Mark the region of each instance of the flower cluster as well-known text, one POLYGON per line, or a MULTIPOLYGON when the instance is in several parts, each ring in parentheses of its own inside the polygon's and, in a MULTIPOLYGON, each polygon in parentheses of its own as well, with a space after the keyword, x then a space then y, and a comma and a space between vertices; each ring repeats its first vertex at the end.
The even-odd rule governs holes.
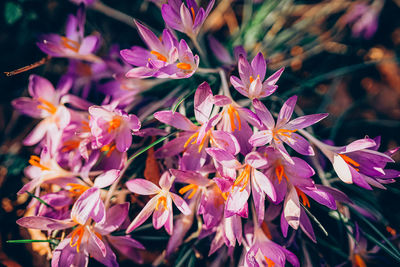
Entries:
POLYGON ((233 255, 234 251, 242 250, 239 266, 284 266, 288 262, 295 267, 300 265, 297 255, 287 249, 292 243, 282 237, 288 237, 289 228, 300 229, 315 243, 316 239, 307 209, 314 205, 323 205, 332 210, 337 209, 338 203, 350 201, 344 193, 326 184, 322 185, 314 170, 320 159, 315 156, 322 153, 332 164, 332 168, 344 183, 356 185, 371 191, 373 187, 383 188, 400 176, 400 172, 385 168, 396 149, 383 153, 378 151, 380 139, 366 137, 341 147, 329 145, 317 139, 308 129, 328 116, 326 113, 297 116, 295 111, 297 96, 292 96, 283 103, 279 112, 267 107, 263 100, 277 91, 279 78, 285 73, 282 67, 266 79, 267 64, 263 54, 259 52, 249 63, 247 54, 242 47, 235 47, 234 58, 215 38, 210 38, 211 48, 224 65, 210 71, 209 75, 220 74, 221 89, 206 81, 199 85, 194 93, 193 110, 187 109, 181 101, 171 109, 172 103, 177 103, 176 94, 169 94, 161 101, 144 98, 141 93, 171 79, 188 79, 198 71, 204 73, 208 70, 199 68, 200 60, 184 39, 178 40, 173 30, 183 32, 195 43, 204 22, 215 2, 211 0, 205 10, 192 1, 173 0, 165 4, 159 3, 162 15, 167 27, 158 38, 145 24, 135 21, 138 32, 147 47, 135 46, 120 51, 117 46, 111 47, 107 55, 95 55, 101 43, 98 35, 84 36, 85 12, 83 5, 79 7, 77 15, 69 15, 65 36, 50 34, 40 36, 38 47, 49 56, 69 58, 69 68, 56 87, 43 77, 31 74, 28 87, 30 97, 22 97, 14 100, 13 105, 17 110, 40 121, 25 139, 24 144, 29 146, 36 145, 37 155, 32 155, 24 175, 32 179, 19 190, 19 195, 30 191, 34 196, 29 207, 34 212, 16 222, 23 227, 47 231, 49 238, 60 237, 59 242, 52 252, 52 266, 87 266, 90 257, 107 266, 118 266, 116 252, 138 263, 143 262, 140 251, 145 247, 133 238, 136 230, 152 215, 152 223, 155 229, 165 228, 170 237, 164 257, 172 257, 191 229, 197 225, 197 231, 190 237, 211 240, 209 254, 233 255), (143 174, 125 175, 144 162, 136 161, 148 137, 164 136, 165 143, 149 156, 156 180, 138 178, 143 174), (237 100, 231 96, 226 75, 237 66, 238 76, 229 76, 232 87, 246 99, 237 100), (130 192, 136 194, 131 198, 137 212, 129 212, 128 196, 130 192), (100 101, 92 96, 94 92, 102 96, 100 101), (277 228, 275 218, 280 222, 277 228))

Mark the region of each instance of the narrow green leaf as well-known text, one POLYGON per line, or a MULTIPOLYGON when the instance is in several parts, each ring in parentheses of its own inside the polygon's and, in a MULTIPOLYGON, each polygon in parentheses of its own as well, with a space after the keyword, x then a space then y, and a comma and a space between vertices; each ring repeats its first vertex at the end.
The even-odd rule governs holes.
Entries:
POLYGON ((30 197, 34 198, 44 205, 50 208, 54 208, 46 202, 40 198, 36 196, 30 192, 29 191, 25 191, 30 197))
POLYGON ((7 240, 6 243, 13 243, 11 244, 20 243, 37 243, 42 242, 43 244, 43 242, 47 243, 56 244, 53 240, 39 240, 27 239, 23 239, 21 240, 7 240))
POLYGON ((185 266, 187 265, 184 265, 187 260, 191 255, 193 252, 190 246, 187 251, 185 253, 179 260, 178 262, 177 260, 175 267, 180 267, 185 266))
POLYGON ((387 247, 380 241, 375 238, 364 231, 363 230, 363 235, 372 242, 381 248, 386 252, 392 257, 399 262, 400 262, 400 257, 395 253, 387 247))
POLYGON ((198 89, 196 88, 194 88, 194 89, 180 99, 176 105, 174 106, 173 111, 174 112, 176 111, 180 104, 184 101, 198 89))
POLYGON ((327 237, 328 235, 328 233, 316 217, 301 203, 300 204, 304 209, 306 212, 310 217, 317 225, 327 237))
POLYGON ((23 13, 22 8, 18 3, 10 2, 6 2, 5 7, 4 14, 6 23, 10 25, 13 24, 21 18, 23 13))

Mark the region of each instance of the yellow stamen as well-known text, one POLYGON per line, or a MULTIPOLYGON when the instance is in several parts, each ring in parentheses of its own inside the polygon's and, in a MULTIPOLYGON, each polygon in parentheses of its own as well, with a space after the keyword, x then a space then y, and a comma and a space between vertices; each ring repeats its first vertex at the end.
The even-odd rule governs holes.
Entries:
POLYGON ((241 130, 241 120, 238 111, 231 105, 229 105, 227 110, 230 120, 231 128, 232 132, 236 129, 241 130), (235 116, 238 124, 236 128, 235 121, 235 116))
POLYGON ((154 54, 157 58, 157 59, 162 61, 167 62, 167 58, 163 55, 160 53, 156 51, 153 50, 150 52, 153 56, 154 54))
POLYGON ((190 10, 192 15, 193 23, 195 22, 195 12, 193 7, 191 7, 190 10))
POLYGON ((303 205, 309 208, 310 208, 310 203, 308 198, 305 194, 305 193, 301 191, 301 190, 296 187, 295 188, 298 195, 302 200, 303 205))
POLYGON ((65 142, 64 141, 63 146, 61 150, 63 152, 68 152, 73 150, 79 147, 80 143, 80 141, 76 140, 69 140, 65 142))
POLYGON ((74 229, 71 236, 70 245, 72 247, 76 247, 77 252, 79 253, 80 247, 85 230, 83 225, 79 225, 76 229, 74 229), (76 241, 74 242, 76 236, 78 236, 76 241))
POLYGON ((282 177, 285 177, 288 182, 289 180, 286 174, 285 173, 283 165, 279 164, 275 169, 275 173, 278 179, 279 184, 281 183, 282 179, 282 177))
POLYGON ((84 185, 73 183, 69 183, 66 185, 71 187, 68 191, 74 196, 79 196, 85 192, 85 191, 89 189, 89 187, 84 185))
POLYGON ((190 199, 194 196, 197 191, 199 186, 194 184, 190 184, 184 187, 179 190, 179 193, 182 195, 191 190, 192 190, 192 191, 188 197, 188 199, 190 199))
POLYGON ((159 209, 159 205, 162 204, 165 210, 166 208, 167 210, 167 200, 165 196, 162 196, 158 198, 155 208, 155 210, 158 210, 159 209))
POLYGON ((39 157, 35 155, 31 155, 31 156, 28 162, 33 166, 35 166, 41 168, 43 170, 49 170, 51 169, 45 166, 40 163, 40 157, 39 157))
POLYGON ((366 263, 365 262, 359 254, 355 254, 354 258, 355 260, 355 265, 358 267, 367 267, 366 263))
POLYGON ((233 187, 237 186, 243 182, 243 185, 240 191, 244 191, 250 180, 250 175, 251 167, 250 165, 246 165, 241 173, 236 179, 233 185, 233 187))
POLYGON ((192 66, 191 65, 187 63, 181 63, 183 62, 179 63, 175 66, 177 66, 177 68, 184 70, 191 70, 192 68, 192 66))
POLYGON ((284 129, 276 129, 272 131, 273 137, 275 141, 279 141, 278 137, 276 136, 279 135, 280 135, 291 138, 291 134, 297 131, 297 129, 292 130, 284 129))
POLYGON ((200 133, 196 132, 195 133, 191 135, 187 141, 185 142, 184 147, 185 148, 189 145, 192 140, 195 139, 193 143, 191 144, 195 144, 197 142, 197 138, 199 134, 200 133))
POLYGON ((250 83, 252 83, 254 80, 253 76, 250 76, 249 81, 250 79, 250 83))
MULTIPOLYGON (((195 133, 191 135, 185 143, 184 146, 184 148, 188 148, 186 147, 190 144, 196 144, 197 143, 197 139, 199 135, 199 132, 195 132, 195 133), (194 139, 195 140, 191 143, 190 142, 194 139)), ((210 137, 212 137, 211 132, 211 130, 209 130, 204 136, 199 145, 198 152, 200 153, 202 150, 206 142, 209 138, 210 137)))
POLYGON ((264 256, 265 259, 267 264, 267 267, 274 267, 275 266, 275 262, 268 258, 269 257, 264 256))
POLYGON ((79 52, 80 44, 77 42, 66 37, 61 37, 62 44, 64 47, 69 49, 77 53, 79 52))
POLYGON ((360 164, 352 159, 346 155, 342 154, 339 154, 339 156, 341 156, 345 162, 351 165, 355 170, 359 171, 359 168, 356 167, 360 167, 360 164))
POLYGON ((57 108, 50 102, 42 98, 38 98, 38 101, 42 103, 42 105, 38 105, 37 108, 40 109, 47 111, 51 114, 55 114, 57 110, 57 108))
POLYGON ((109 133, 114 130, 118 128, 121 124, 121 119, 119 117, 115 117, 117 118, 113 118, 110 122, 109 120, 109 126, 108 131, 109 133))

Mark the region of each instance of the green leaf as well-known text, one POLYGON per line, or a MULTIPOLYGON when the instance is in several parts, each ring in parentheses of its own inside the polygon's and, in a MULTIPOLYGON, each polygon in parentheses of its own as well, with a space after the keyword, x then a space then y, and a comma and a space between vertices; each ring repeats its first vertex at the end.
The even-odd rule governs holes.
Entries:
POLYGON ((5 5, 5 9, 4 14, 6 23, 10 25, 13 24, 21 18, 22 16, 23 11, 22 8, 19 4, 12 2, 7 2, 5 5))
POLYGON ((50 208, 54 208, 52 206, 40 198, 36 196, 28 191, 24 191, 31 197, 34 198, 44 205, 50 208))
POLYGON ((309 216, 317 225, 322 231, 326 236, 328 236, 328 232, 326 230, 315 216, 301 203, 300 204, 304 209, 309 216))
POLYGON ((57 245, 57 243, 53 241, 56 241, 54 240, 39 240, 27 239, 24 239, 20 240, 7 240, 6 243, 34 243, 45 242, 57 245))

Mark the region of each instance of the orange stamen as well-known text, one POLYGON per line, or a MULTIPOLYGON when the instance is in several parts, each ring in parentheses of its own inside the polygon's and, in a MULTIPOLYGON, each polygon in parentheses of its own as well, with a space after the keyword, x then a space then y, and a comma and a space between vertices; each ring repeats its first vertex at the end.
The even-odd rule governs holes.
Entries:
POLYGON ((193 7, 191 7, 190 10, 192 15, 193 23, 195 22, 195 12, 193 7))
POLYGON ((84 192, 90 188, 90 187, 84 185, 73 183, 69 183, 66 185, 71 187, 68 191, 74 196, 79 196, 84 193, 84 192))
POLYGON ((244 182, 242 187, 240 191, 244 191, 249 182, 250 178, 251 165, 246 165, 241 173, 236 179, 233 185, 233 187, 237 186, 243 182, 244 182))
POLYGON ((64 141, 63 146, 61 150, 63 152, 68 152, 73 150, 79 147, 80 143, 80 141, 76 140, 69 140, 65 142, 64 141))
POLYGON ((158 210, 159 209, 159 205, 162 204, 165 210, 166 208, 167 210, 167 200, 165 196, 162 196, 158 198, 155 208, 155 210, 158 210))
POLYGON ((85 230, 83 225, 79 225, 76 229, 74 229, 71 236, 70 245, 72 247, 76 247, 77 252, 79 253, 80 247, 85 230), (77 240, 74 242, 76 236, 78 236, 77 240))
POLYGON ((231 105, 229 105, 227 110, 230 120, 231 128, 232 132, 236 129, 241 130, 241 120, 239 114, 235 108, 231 105), (235 116, 237 121, 238 126, 236 128, 235 121, 235 116))
POLYGON ((249 81, 250 79, 250 83, 252 83, 254 80, 253 76, 250 76, 249 81))
POLYGON ((345 162, 351 165, 355 170, 359 171, 359 168, 356 167, 360 167, 360 164, 352 159, 346 155, 342 154, 339 154, 339 156, 341 156, 345 162))
POLYGON ((269 257, 264 256, 265 259, 267 264, 267 267, 274 267, 275 266, 275 262, 268 258, 269 257))
POLYGON ((62 45, 66 48, 72 50, 72 51, 77 53, 79 52, 80 44, 76 41, 70 39, 66 37, 61 37, 62 45))
POLYGON ((184 70, 191 70, 192 68, 192 66, 191 65, 187 63, 181 63, 183 62, 179 63, 175 66, 177 66, 177 68, 184 70))
POLYGON ((112 153, 116 148, 115 144, 110 144, 103 146, 100 150, 103 152, 107 152, 106 156, 109 157, 110 157, 112 153))
POLYGON ((82 127, 81 126, 82 130, 89 132, 91 131, 91 129, 89 123, 90 122, 85 121, 81 121, 82 127))
POLYGON ((121 119, 119 117, 115 117, 117 118, 113 118, 110 122, 109 120, 109 126, 108 131, 109 133, 114 130, 118 128, 121 124, 121 119))
POLYGON ((265 222, 263 221, 261 225, 261 227, 265 235, 270 239, 272 239, 272 236, 269 228, 265 222))
POLYGON ((355 254, 354 258, 355 260, 355 265, 358 267, 367 267, 366 263, 365 262, 359 254, 355 254))
POLYGON ((40 157, 39 157, 35 155, 31 155, 31 156, 28 162, 33 166, 35 166, 41 168, 43 170, 49 170, 51 169, 45 166, 40 163, 40 157))
POLYGON ((57 108, 50 102, 42 98, 38 98, 38 101, 42 103, 42 105, 38 105, 37 108, 40 109, 47 111, 51 114, 55 114, 57 110, 57 108))
POLYGON ((275 173, 278 179, 279 185, 281 182, 283 177, 285 177, 288 182, 289 180, 289 179, 285 173, 283 165, 279 164, 275 169, 275 173))
POLYGON ((391 234, 393 236, 397 235, 396 234, 396 230, 389 226, 386 226, 386 228, 387 232, 391 234))
POLYGON ((153 50, 150 52, 153 56, 154 54, 157 58, 157 59, 162 61, 167 62, 167 58, 163 55, 160 53, 156 51, 153 50))
POLYGON ((309 208, 310 208, 310 203, 308 198, 305 194, 305 193, 301 191, 301 190, 296 187, 297 188, 295 188, 298 195, 302 200, 303 205, 309 208))
POLYGON ((291 134, 297 131, 297 129, 292 130, 284 129, 278 129, 271 132, 273 133, 273 137, 275 141, 279 141, 278 137, 276 136, 279 135, 280 135, 291 138, 291 134))
POLYGON ((185 141, 184 148, 185 148, 189 145, 192 140, 195 139, 193 143, 191 144, 195 144, 197 142, 197 138, 199 134, 200 133, 196 132, 190 136, 186 142, 185 141))
POLYGON ((190 184, 184 187, 179 190, 179 193, 182 195, 191 190, 192 190, 192 191, 188 197, 188 199, 190 199, 194 196, 197 191, 199 186, 194 184, 190 184))

